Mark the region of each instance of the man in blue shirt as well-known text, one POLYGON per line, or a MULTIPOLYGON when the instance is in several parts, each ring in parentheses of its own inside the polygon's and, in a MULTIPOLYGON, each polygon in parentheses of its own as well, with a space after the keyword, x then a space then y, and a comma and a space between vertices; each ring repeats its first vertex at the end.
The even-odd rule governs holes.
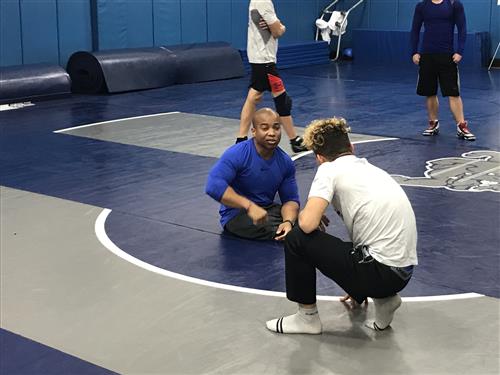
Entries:
POLYGON ((439 131, 437 87, 439 83, 443 97, 449 97, 450 108, 457 123, 457 137, 473 142, 476 138, 469 130, 467 121, 464 120, 463 105, 459 91, 460 87, 458 69, 458 64, 462 58, 466 37, 466 20, 463 5, 459 0, 424 0, 416 5, 411 32, 412 61, 419 66, 419 73, 417 89, 417 95, 427 96, 426 103, 428 114, 429 126, 422 134, 426 136, 438 135, 439 131), (421 50, 418 49, 421 26, 424 25, 424 33, 421 50), (458 34, 458 45, 456 50, 454 47, 454 29, 456 24, 458 34))
POLYGON ((281 137, 281 128, 279 114, 268 108, 264 108, 255 112, 252 121, 252 131, 253 138, 236 144, 228 149, 210 171, 206 185, 206 193, 221 204, 219 212, 221 217, 220 221, 223 228, 233 234, 243 238, 261 240, 283 240, 294 224, 297 217, 300 203, 295 176, 295 168, 292 160, 285 152, 278 147, 281 137), (282 204, 278 204, 273 201, 278 192, 282 204))

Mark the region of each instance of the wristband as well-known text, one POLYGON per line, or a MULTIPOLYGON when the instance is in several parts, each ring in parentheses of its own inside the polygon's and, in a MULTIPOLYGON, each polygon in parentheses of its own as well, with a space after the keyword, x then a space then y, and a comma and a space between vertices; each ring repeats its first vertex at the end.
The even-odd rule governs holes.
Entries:
POLYGON ((292 228, 294 227, 294 223, 290 220, 285 220, 281 223, 286 223, 287 222, 291 224, 292 228))

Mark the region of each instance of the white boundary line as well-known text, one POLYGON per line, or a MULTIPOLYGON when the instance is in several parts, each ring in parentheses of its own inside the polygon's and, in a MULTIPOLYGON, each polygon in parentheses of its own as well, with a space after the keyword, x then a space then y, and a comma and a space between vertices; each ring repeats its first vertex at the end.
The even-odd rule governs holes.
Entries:
MULTIPOLYGON (((249 288, 230 285, 208 281, 184 275, 166 270, 143 261, 127 253, 114 244, 108 236, 105 230, 105 222, 112 210, 105 208, 98 216, 95 223, 95 233, 101 244, 111 252, 126 261, 146 270, 160 275, 195 284, 204 286, 244 293, 286 298, 285 292, 279 292, 249 288)), ((402 297, 403 301, 408 302, 421 302, 440 301, 465 299, 482 297, 485 295, 474 293, 465 293, 461 294, 447 295, 412 297, 402 297)), ((317 300, 328 301, 338 301, 342 297, 336 296, 317 296, 317 300)), ((391 140, 396 140, 399 138, 382 138, 378 139, 354 142, 352 143, 364 143, 391 140)), ((296 155, 291 159, 296 160, 313 152, 311 151, 306 151, 296 155)), ((81 126, 81 127, 96 125, 98 123, 81 126)), ((59 132, 75 128, 70 128, 57 131, 59 132)), ((118 120, 107 121, 109 122, 120 121, 118 120)), ((142 117, 151 117, 149 116, 139 116, 142 117)), ((169 112, 172 113, 180 113, 178 112, 169 112)))
POLYGON ((177 111, 172 111, 174 112, 159 113, 155 114, 138 116, 134 117, 116 119, 107 121, 89 124, 78 126, 62 129, 53 131, 55 133, 60 133, 72 130, 83 128, 100 125, 112 123, 125 120, 139 119, 141 118, 154 117, 163 115, 176 114, 181 113, 177 111))
MULTIPOLYGON (((105 230, 105 222, 112 210, 104 208, 97 218, 95 224, 95 232, 98 239, 104 247, 114 254, 126 261, 146 270, 160 275, 187 282, 199 285, 243 293, 286 298, 285 292, 278 292, 242 287, 213 282, 183 275, 178 273, 172 272, 145 262, 127 253, 114 244, 108 236, 105 230)), ((403 297, 402 299, 407 302, 419 302, 440 301, 465 299, 483 297, 483 295, 475 293, 463 293, 465 294, 446 295, 419 297, 403 297)), ((341 298, 337 296, 317 296, 317 300, 330 301, 337 301, 341 298)))

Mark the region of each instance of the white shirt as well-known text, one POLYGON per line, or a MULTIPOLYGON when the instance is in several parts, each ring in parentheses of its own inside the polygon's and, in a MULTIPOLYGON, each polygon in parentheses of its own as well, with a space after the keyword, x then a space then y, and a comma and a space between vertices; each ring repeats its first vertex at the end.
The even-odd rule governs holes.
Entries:
POLYGON ((249 6, 249 18, 247 44, 247 54, 249 62, 257 64, 268 63, 276 63, 276 59, 278 44, 277 39, 273 37, 270 31, 259 28, 258 23, 261 16, 268 25, 270 25, 278 21, 273 4, 271 0, 251 0, 249 6))
POLYGON ((310 190, 309 197, 319 197, 331 202, 335 210, 342 218, 347 228, 354 246, 368 245, 370 254, 379 262, 389 266, 402 267, 418 264, 416 251, 417 235, 415 216, 410 203, 404 191, 394 179, 386 172, 381 169, 370 164, 366 159, 362 159, 353 155, 341 156, 332 162, 326 162, 320 165, 314 179, 310 190))

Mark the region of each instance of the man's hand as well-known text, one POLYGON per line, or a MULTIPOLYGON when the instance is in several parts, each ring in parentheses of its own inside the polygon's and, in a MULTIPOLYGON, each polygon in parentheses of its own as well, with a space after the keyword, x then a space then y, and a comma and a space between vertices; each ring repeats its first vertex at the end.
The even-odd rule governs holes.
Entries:
POLYGON ((320 231, 325 232, 326 230, 326 228, 329 224, 330 220, 324 215, 322 215, 318 228, 320 231))
POLYGON ((259 27, 263 30, 269 30, 269 26, 268 25, 262 17, 261 17, 259 21, 259 27))
POLYGON ((279 241, 284 240, 284 239, 286 236, 293 228, 292 224, 288 221, 281 223, 278 227, 276 233, 275 240, 279 241))
POLYGON ((453 54, 452 58, 453 62, 457 64, 461 61, 462 57, 460 54, 456 53, 454 54, 453 54))
POLYGON ((419 65, 421 56, 421 55, 417 53, 412 56, 413 63, 416 65, 419 65))
POLYGON ((252 221, 254 225, 262 224, 266 222, 268 217, 267 212, 267 211, 259 206, 252 202, 251 202, 248 208, 247 209, 247 214, 250 218, 252 221))
MULTIPOLYGON (((340 302, 341 302, 345 305, 351 309, 357 308, 361 306, 361 305, 357 303, 358 302, 351 297, 351 296, 347 294, 343 297, 340 298, 340 302)), ((364 303, 365 307, 368 305, 368 299, 365 299, 364 303)))

